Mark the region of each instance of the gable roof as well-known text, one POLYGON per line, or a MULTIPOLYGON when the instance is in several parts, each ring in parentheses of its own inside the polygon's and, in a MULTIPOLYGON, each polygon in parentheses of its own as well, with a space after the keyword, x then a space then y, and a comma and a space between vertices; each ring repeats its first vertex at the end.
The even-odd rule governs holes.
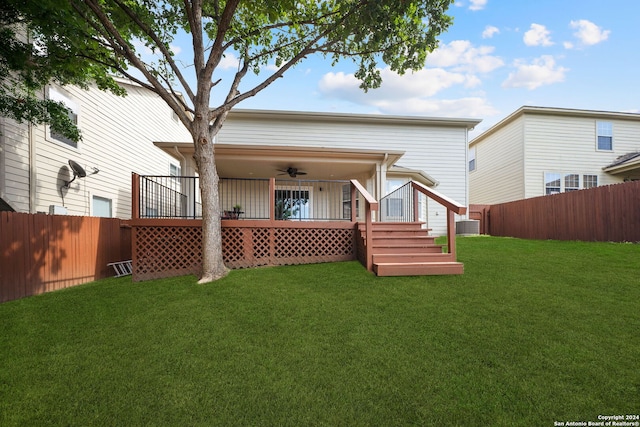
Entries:
POLYGON ((547 107, 531 106, 523 106, 491 127, 469 142, 469 146, 475 145, 519 118, 527 114, 534 114, 573 117, 584 117, 597 119, 618 120, 635 120, 640 121, 640 114, 636 113, 575 109, 547 107))

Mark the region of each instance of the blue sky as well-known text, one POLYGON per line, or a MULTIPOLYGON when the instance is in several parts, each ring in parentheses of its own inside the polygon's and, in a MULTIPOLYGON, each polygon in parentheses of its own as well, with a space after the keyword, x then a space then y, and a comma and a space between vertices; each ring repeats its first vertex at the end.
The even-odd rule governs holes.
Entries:
POLYGON ((640 0, 457 0, 448 11, 455 18, 452 27, 440 37, 440 47, 429 56, 425 69, 401 77, 383 68, 382 88, 364 93, 353 76, 356 67, 348 60, 334 66, 320 57, 311 57, 286 73, 284 77, 254 97, 239 104, 237 108, 247 108, 441 117, 477 118, 484 120, 471 135, 478 134, 523 105, 633 112, 640 112, 640 0))

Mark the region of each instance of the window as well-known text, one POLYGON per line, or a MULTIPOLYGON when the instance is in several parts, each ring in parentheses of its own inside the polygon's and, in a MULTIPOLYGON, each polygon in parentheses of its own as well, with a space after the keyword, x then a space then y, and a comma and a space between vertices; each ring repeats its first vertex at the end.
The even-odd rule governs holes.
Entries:
MULTIPOLYGON (((342 208, 343 215, 343 219, 351 220, 351 184, 346 184, 342 186, 342 198, 343 210, 342 208)), ((356 194, 356 218, 359 213, 359 200, 356 194)))
POLYGON ((598 175, 582 175, 575 173, 567 173, 547 172, 544 174, 545 180, 545 195, 553 194, 597 187, 598 183, 598 175))
POLYGON ((611 151, 613 148, 613 137, 612 122, 597 122, 597 150, 611 151))
POLYGON ((564 179, 564 191, 566 192, 579 190, 580 189, 579 178, 580 178, 579 174, 565 174, 564 179))
POLYGON ((545 194, 547 195, 561 193, 561 178, 559 173, 545 173, 545 194))
POLYGON ((476 151, 475 147, 469 149, 469 155, 468 153, 469 159, 469 163, 468 167, 469 172, 474 171, 476 168, 476 151))
POLYGON ((97 196, 92 196, 93 206, 92 204, 93 212, 93 216, 100 217, 112 217, 112 203, 111 199, 109 199, 97 196))
POLYGON ((586 189, 596 187, 598 186, 598 176, 596 175, 583 175, 583 188, 586 189))
POLYGON ((403 201, 401 192, 393 193, 397 190, 402 187, 405 183, 405 181, 401 179, 388 179, 386 185, 387 183, 387 188, 386 207, 385 205, 386 213, 385 211, 387 217, 399 218, 403 216, 403 201))
POLYGON ((169 175, 174 178, 177 177, 181 176, 181 169, 178 165, 171 163, 170 166, 170 170, 169 175))
MULTIPOLYGON (((49 99, 54 101, 61 102, 69 109, 68 114, 72 122, 76 125, 78 124, 78 115, 79 109, 77 104, 73 102, 70 98, 66 96, 52 88, 49 88, 49 99)), ((60 134, 55 132, 49 127, 49 137, 53 140, 61 142, 74 148, 78 148, 78 143, 60 134)))

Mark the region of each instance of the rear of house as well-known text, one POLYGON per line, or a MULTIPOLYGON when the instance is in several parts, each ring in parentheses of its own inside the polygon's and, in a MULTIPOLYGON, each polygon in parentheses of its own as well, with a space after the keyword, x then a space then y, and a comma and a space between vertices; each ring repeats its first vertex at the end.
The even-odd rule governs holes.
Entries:
MULTIPOLYGON (((295 179, 306 181, 304 190, 311 201, 306 207, 310 219, 316 216, 313 211, 325 206, 321 199, 329 194, 312 181, 358 179, 377 200, 412 180, 432 188, 464 205, 468 204, 467 157, 468 131, 478 124, 480 120, 439 118, 252 110, 232 110, 216 140, 216 161, 220 177, 227 179, 266 178, 290 179, 286 169, 292 168, 305 175, 297 175, 295 179)), ((446 209, 439 205, 425 200, 420 207, 420 219, 436 234, 446 234, 446 209)), ((186 141, 182 143, 159 143, 155 144, 181 161, 181 169, 189 174, 195 174, 196 169, 192 158, 194 145, 186 141)), ((225 199, 223 194, 221 210, 230 211, 237 202, 234 198, 225 199)), ((285 183, 277 191, 289 191, 285 183)), ((396 206, 395 213, 402 208, 396 206)))
POLYGON ((470 142, 469 147, 470 162, 469 166, 470 204, 493 204, 617 183, 640 178, 640 114, 564 109, 524 106, 470 142))

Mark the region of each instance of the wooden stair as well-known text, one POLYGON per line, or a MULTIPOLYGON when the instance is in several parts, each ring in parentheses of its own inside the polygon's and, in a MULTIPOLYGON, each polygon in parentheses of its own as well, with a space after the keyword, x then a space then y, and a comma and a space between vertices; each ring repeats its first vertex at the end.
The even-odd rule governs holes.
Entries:
MULTIPOLYGON (((435 244, 435 237, 429 235, 429 229, 422 228, 423 223, 417 222, 399 222, 395 223, 387 222, 382 223, 377 222, 372 224, 372 237, 373 271, 378 276, 446 275, 463 274, 463 264, 456 261, 454 255, 443 252, 443 245, 435 244)), ((359 227, 361 239, 366 239, 366 232, 364 224, 360 224, 359 227)))

